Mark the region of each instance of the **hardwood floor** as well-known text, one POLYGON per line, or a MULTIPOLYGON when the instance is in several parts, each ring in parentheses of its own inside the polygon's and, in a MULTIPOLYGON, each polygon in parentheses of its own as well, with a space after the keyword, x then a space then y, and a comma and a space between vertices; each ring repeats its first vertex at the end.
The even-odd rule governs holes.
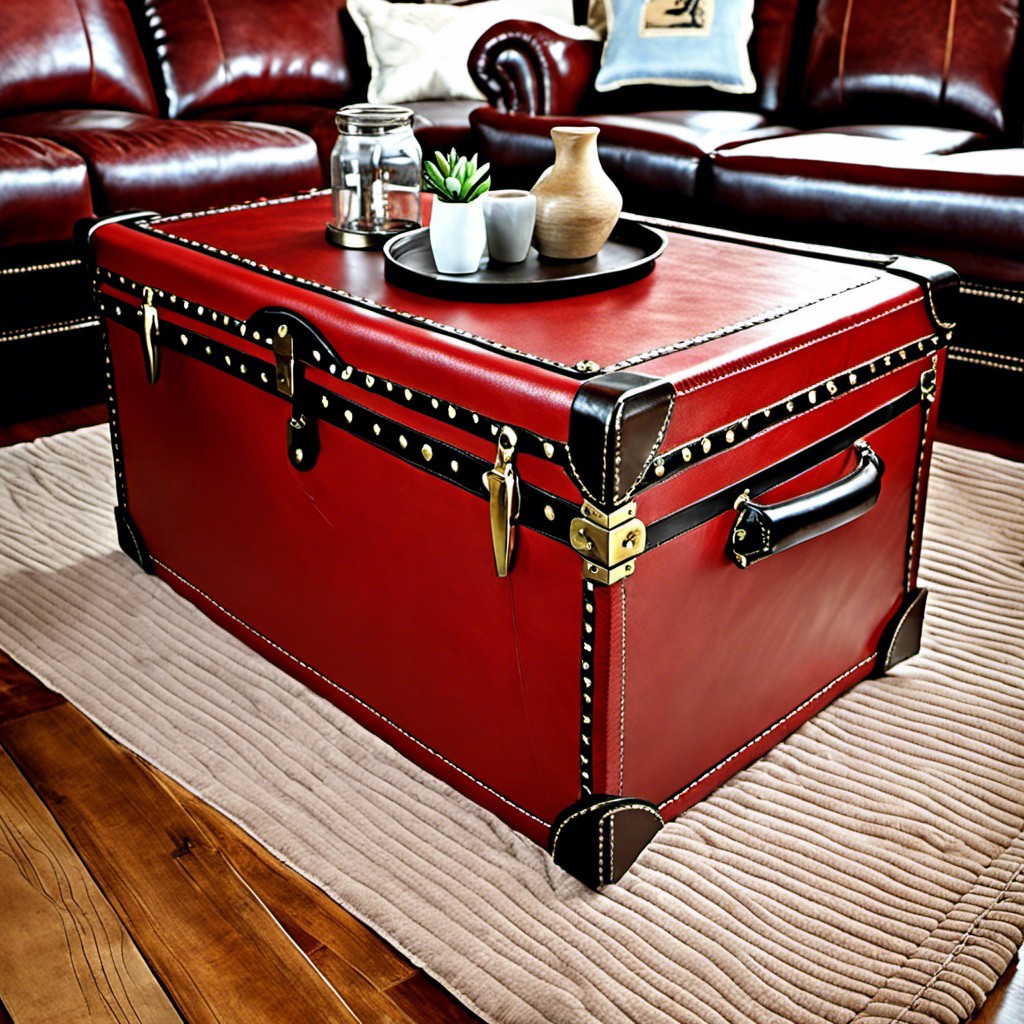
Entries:
MULTIPOLYGON (((308 881, 272 857, 233 823, 110 739, 69 704, 0 651, 0 1024, 106 1021, 164 1024, 333 1022, 340 1024, 468 1024, 477 1020, 458 1001, 308 881)), ((974 1019, 974 1024, 1023 1024, 1024 976, 1013 963, 974 1019)), ((56 419, 0 429, 0 446, 104 420, 101 406, 56 419)))

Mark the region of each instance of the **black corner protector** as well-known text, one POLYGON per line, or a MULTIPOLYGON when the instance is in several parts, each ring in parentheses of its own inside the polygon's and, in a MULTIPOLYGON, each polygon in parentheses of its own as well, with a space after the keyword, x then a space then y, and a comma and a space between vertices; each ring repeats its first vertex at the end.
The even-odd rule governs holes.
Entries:
POLYGON ((145 545, 137 528, 125 506, 118 505, 114 511, 119 545, 124 552, 131 558, 148 574, 154 574, 153 564, 145 545))
POLYGON ((102 217, 86 217, 77 221, 73 233, 74 249, 76 256, 82 259, 87 266, 92 264, 91 251, 91 241, 93 233, 102 226, 115 223, 129 224, 159 217, 157 212, 149 210, 132 210, 102 217))
POLYGON ((552 825, 549 841, 549 851, 556 864, 592 889, 619 881, 633 863, 663 826, 664 822, 656 806, 644 800, 608 795, 590 795, 563 810, 552 825))
POLYGON ((919 282, 926 293, 928 313, 936 332, 946 332, 954 326, 960 314, 960 276, 954 269, 940 262, 918 257, 899 256, 886 268, 889 272, 919 282))
POLYGON ((873 675, 877 677, 883 675, 898 664, 918 653, 920 648, 928 591, 922 588, 918 588, 906 594, 900 608, 887 625, 880 641, 873 675))
POLYGON ((578 388, 572 404, 569 431, 569 450, 573 475, 590 501, 603 510, 609 510, 622 503, 635 486, 656 454, 668 425, 675 393, 669 381, 647 375, 624 371, 616 371, 591 378, 578 388))

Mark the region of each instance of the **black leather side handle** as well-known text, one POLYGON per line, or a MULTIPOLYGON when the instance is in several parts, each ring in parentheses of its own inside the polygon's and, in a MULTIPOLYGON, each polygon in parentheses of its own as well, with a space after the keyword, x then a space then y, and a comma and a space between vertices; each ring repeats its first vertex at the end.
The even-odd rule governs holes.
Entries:
POLYGON ((863 515, 875 505, 880 495, 884 463, 865 441, 857 441, 854 446, 859 456, 857 467, 844 478, 808 494, 774 505, 762 505, 750 500, 746 492, 736 502, 738 514, 730 535, 727 552, 737 566, 745 568, 762 559, 835 529, 863 515))

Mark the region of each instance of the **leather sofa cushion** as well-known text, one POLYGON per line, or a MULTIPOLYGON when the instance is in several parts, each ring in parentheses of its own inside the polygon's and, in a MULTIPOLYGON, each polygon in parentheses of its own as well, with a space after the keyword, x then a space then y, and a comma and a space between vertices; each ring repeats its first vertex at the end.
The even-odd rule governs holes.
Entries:
MULTIPOLYGON (((296 103, 292 104, 257 104, 213 109, 200 115, 203 120, 209 119, 263 122, 286 126, 297 130, 313 138, 317 146, 324 184, 329 183, 329 157, 338 136, 335 120, 335 108, 296 103)), ((436 149, 467 149, 472 143, 469 121, 469 114, 480 105, 478 101, 454 100, 450 101, 421 101, 406 105, 414 111, 414 130, 425 154, 429 155, 436 149)))
POLYGON ((1008 131, 1004 110, 1008 75, 1020 16, 1018 0, 973 0, 968 11, 958 8, 958 0, 820 0, 806 73, 806 96, 809 108, 833 121, 889 120, 956 125, 998 132, 1008 131))
POLYGON ((288 128, 259 124, 175 121, 122 112, 72 110, 19 115, 0 121, 0 129, 46 137, 80 154, 89 169, 96 211, 101 214, 132 208, 148 209, 167 214, 222 205, 316 188, 321 180, 315 144, 307 137, 288 128))
POLYGON ((156 45, 155 60, 165 89, 170 117, 190 115, 218 107, 271 103, 296 103, 342 106, 354 86, 347 47, 340 21, 344 0, 147 0, 145 16, 156 45))
POLYGON ((157 107, 147 68, 127 6, 120 0, 4 0, 0 15, 0 114, 56 107, 108 107, 155 115, 157 107))
POLYGON ((70 239, 76 221, 93 213, 86 165, 80 157, 50 141, 0 133, 0 245, 19 245, 70 239))
POLYGON ((595 125, 601 129, 597 144, 603 167, 622 192, 625 210, 673 217, 691 213, 687 208, 698 192, 698 168, 708 152, 729 143, 791 133, 794 129, 772 126, 758 113, 738 111, 661 111, 639 115, 594 115, 583 118, 559 116, 524 116, 501 113, 486 106, 473 112, 470 122, 481 139, 483 154, 491 163, 496 186, 530 188, 555 157, 549 129, 558 125, 595 125))
POLYGON ((862 126, 857 135, 824 130, 722 150, 711 158, 715 207, 729 214, 730 223, 750 230, 831 241, 835 243, 944 258, 963 273, 983 273, 978 268, 991 265, 993 259, 1020 260, 1024 255, 1024 148, 970 150, 980 140, 969 133, 949 130, 943 146, 939 130, 903 129, 904 139, 869 134, 872 126, 862 126))

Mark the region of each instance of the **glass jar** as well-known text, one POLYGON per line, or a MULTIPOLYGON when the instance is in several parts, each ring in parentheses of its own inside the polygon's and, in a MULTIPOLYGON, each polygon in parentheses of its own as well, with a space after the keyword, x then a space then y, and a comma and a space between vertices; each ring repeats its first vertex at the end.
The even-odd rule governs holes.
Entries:
POLYGON ((413 111, 400 106, 357 104, 341 108, 336 115, 339 137, 333 149, 330 162, 334 220, 327 224, 326 232, 329 242, 347 248, 380 248, 394 235, 419 226, 421 218, 420 190, 422 169, 422 151, 412 131, 413 111))

